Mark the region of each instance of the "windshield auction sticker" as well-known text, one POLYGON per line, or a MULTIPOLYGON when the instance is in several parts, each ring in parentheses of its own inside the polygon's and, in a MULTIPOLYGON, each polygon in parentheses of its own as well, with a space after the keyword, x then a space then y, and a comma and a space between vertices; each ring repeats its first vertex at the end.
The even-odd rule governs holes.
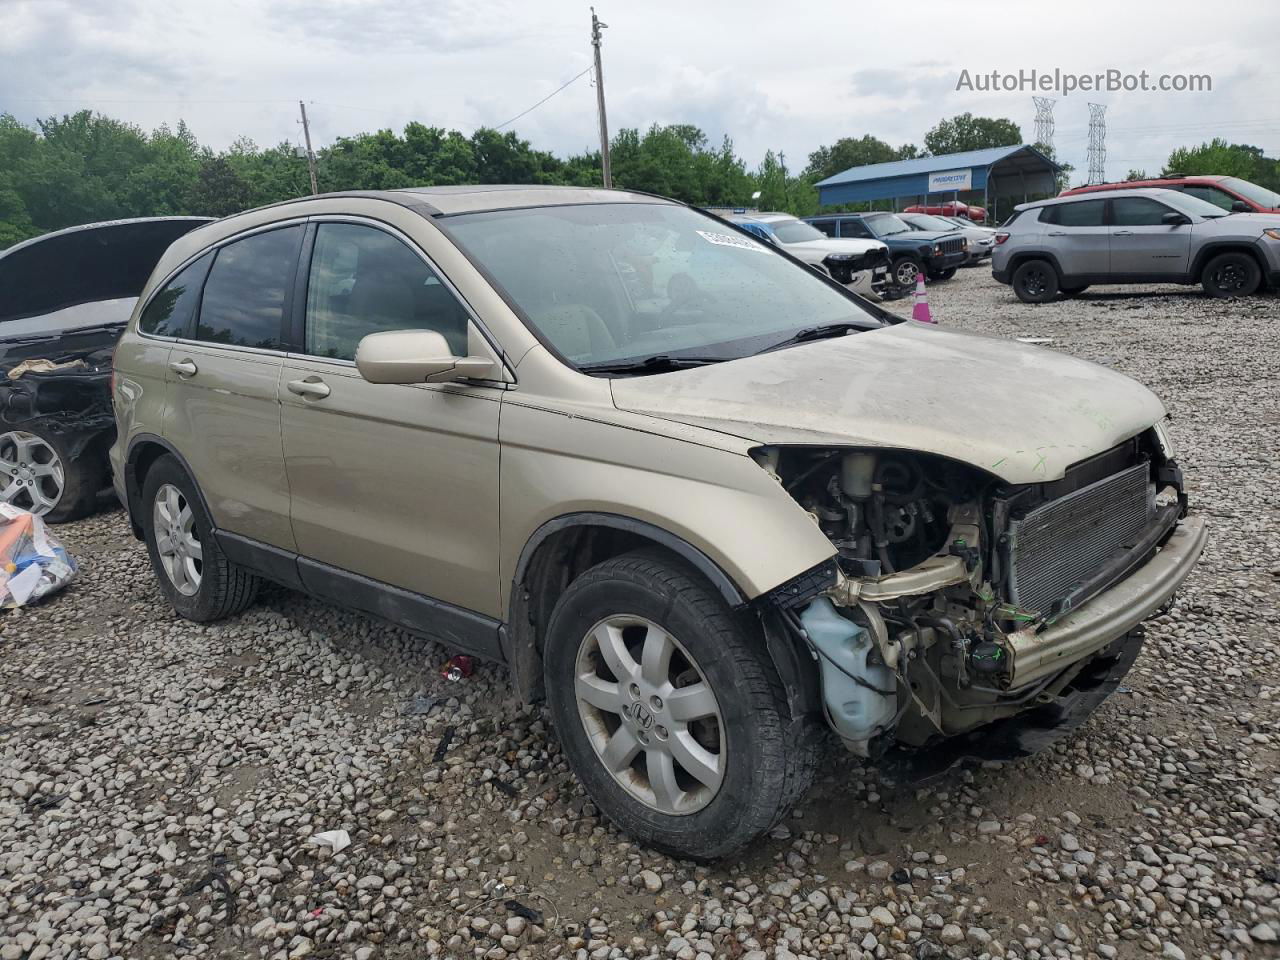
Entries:
POLYGON ((768 252, 764 246, 756 242, 743 237, 728 234, 699 230, 698 234, 707 241, 713 244, 738 248, 758 252, 768 252))

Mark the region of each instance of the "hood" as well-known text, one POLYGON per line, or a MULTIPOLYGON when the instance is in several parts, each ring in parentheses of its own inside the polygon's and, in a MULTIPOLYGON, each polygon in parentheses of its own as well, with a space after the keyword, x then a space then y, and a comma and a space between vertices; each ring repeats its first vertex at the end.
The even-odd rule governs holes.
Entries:
POLYGON ((807 262, 819 262, 833 254, 851 254, 858 255, 877 250, 887 250, 887 246, 879 240, 844 238, 826 238, 819 240, 806 241, 795 243, 781 243, 780 247, 792 255, 807 262))
MULTIPOLYGON (((48 314, 81 304, 138 297, 161 256, 175 239, 210 221, 199 217, 168 217, 113 221, 73 227, 20 243, 0 252, 0 323, 48 314)), ((0 329, 0 337, 9 332, 0 329)))
POLYGON ((1274 229, 1280 226, 1280 212, 1272 213, 1253 212, 1249 213, 1239 212, 1216 218, 1208 218, 1203 222, 1229 232, 1250 234, 1255 231, 1259 234, 1266 229, 1274 229))
POLYGON ((905 238, 917 241, 928 241, 933 242, 944 238, 959 237, 964 237, 959 227, 949 231, 925 230, 914 230, 908 233, 902 233, 891 235, 896 238, 901 239, 905 238))
POLYGON ((611 380, 617 408, 707 428, 763 444, 809 444, 892 448, 937 454, 977 467, 1014 484, 1059 479, 1069 465, 1111 448, 1164 418, 1163 404, 1144 386, 1107 368, 1039 347, 910 322, 728 362, 658 375, 611 380))

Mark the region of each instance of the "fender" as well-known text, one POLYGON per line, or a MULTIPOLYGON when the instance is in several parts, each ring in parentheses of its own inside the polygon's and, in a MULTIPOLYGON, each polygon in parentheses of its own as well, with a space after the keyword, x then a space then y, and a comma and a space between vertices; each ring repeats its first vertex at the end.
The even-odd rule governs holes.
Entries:
POLYGON ((167 454, 173 457, 192 480, 195 491, 207 516, 213 516, 199 484, 195 482, 195 475, 186 459, 171 443, 160 436, 148 433, 140 433, 129 440, 124 465, 125 505, 134 537, 142 541, 143 536, 138 514, 140 506, 141 491, 137 482, 136 467, 140 447, 144 444, 154 444, 163 448, 167 454))
POLYGON ((1267 259, 1258 248, 1260 244, 1255 240, 1244 240, 1217 239, 1207 242, 1197 252, 1190 268, 1189 273, 1193 283, 1197 281, 1209 259, 1221 252, 1247 250, 1257 262, 1265 278, 1267 270, 1267 259))

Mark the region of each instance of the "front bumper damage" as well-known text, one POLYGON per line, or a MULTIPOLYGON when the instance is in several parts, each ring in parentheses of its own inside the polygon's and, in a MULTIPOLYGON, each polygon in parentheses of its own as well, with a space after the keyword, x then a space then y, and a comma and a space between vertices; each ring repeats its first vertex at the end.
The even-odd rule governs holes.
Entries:
MULTIPOLYGON (((867 758, 893 754, 896 767, 936 769, 942 757, 1018 755, 1040 748, 1076 726, 1113 691, 1141 648, 1140 624, 1167 603, 1195 566, 1208 538, 1204 519, 1187 516, 1178 464, 1163 456, 1154 430, 1080 464, 1058 480, 1037 485, 985 487, 979 497, 955 496, 946 510, 918 485, 909 496, 877 503, 878 491, 904 479, 900 462, 886 474, 870 467, 868 453, 828 454, 843 467, 839 477, 812 483, 813 468, 787 483, 832 538, 841 554, 824 569, 826 578, 800 577, 770 596, 790 632, 818 665, 817 704, 849 750, 867 758), (934 525, 935 552, 895 569, 895 557, 882 549, 909 516, 934 525), (835 500, 812 499, 808 491, 825 489, 835 500), (872 519, 864 529, 856 519, 865 513, 872 519), (833 504, 848 512, 848 524, 833 504)), ((899 530, 897 542, 924 544, 899 530)))

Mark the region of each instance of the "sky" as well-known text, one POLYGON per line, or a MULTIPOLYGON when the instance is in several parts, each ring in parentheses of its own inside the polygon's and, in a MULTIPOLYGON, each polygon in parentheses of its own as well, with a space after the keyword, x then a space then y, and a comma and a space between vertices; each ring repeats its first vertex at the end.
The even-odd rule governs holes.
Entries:
MULTIPOLYGON (((1028 70, 1092 73, 1209 74, 1211 92, 1054 92, 1055 147, 1084 176, 1089 101, 1107 105, 1107 179, 1121 179, 1131 167, 1158 172, 1172 148, 1220 136, 1280 155, 1280 73, 1274 64, 1280 5, 1271 0, 1165 1, 1157 6, 1083 0, 1069 5, 918 0, 907 8, 855 0, 808 0, 803 4, 728 0, 597 0, 604 31, 604 73, 610 129, 677 122, 698 124, 715 144, 726 133, 752 167, 771 149, 785 152, 788 168, 800 170, 812 150, 844 136, 873 135, 894 145, 917 143, 937 121, 966 111, 1015 120, 1029 143, 1034 139, 1033 91, 956 90, 961 76, 1028 70)), ((0 0, 0 109, 24 121, 89 108, 149 129, 183 118, 203 142, 219 150, 244 135, 262 146, 301 141, 297 100, 306 100, 316 147, 344 135, 418 122, 470 132, 479 125, 502 125, 590 65, 590 12, 586 2, 485 0, 0 0)), ((588 73, 509 127, 538 147, 565 155, 598 147, 593 78, 588 73)))

